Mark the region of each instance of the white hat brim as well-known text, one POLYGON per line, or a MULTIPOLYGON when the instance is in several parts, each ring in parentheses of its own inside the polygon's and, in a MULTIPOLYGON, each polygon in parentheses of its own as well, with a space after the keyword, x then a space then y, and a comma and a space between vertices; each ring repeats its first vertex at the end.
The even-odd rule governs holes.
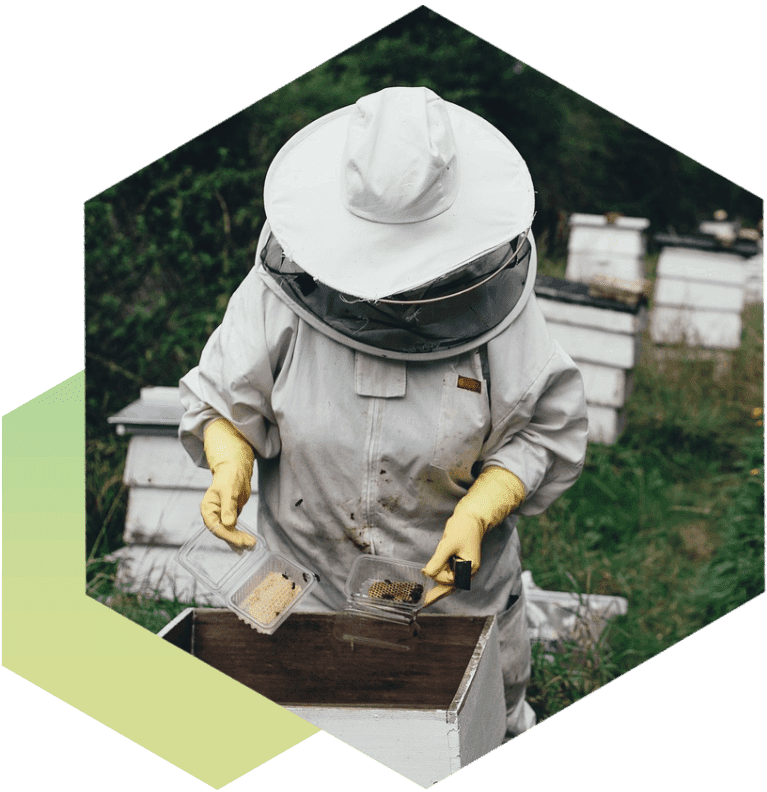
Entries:
POLYGON ((456 144, 460 184, 453 206, 431 219, 410 223, 379 223, 363 219, 346 210, 342 198, 342 167, 347 128, 354 106, 342 108, 309 124, 286 143, 271 164, 265 180, 264 197, 267 220, 286 255, 309 274, 331 288, 362 299, 375 300, 425 285, 454 271, 479 256, 502 245, 530 228, 534 212, 534 188, 524 159, 505 136, 483 118, 455 104, 446 103, 456 144))

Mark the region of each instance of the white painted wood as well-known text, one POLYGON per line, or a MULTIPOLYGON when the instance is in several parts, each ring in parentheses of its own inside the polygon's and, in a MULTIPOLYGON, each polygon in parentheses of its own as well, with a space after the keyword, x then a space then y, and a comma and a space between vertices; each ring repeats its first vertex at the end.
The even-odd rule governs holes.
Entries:
POLYGON ((500 664, 500 648, 496 623, 493 618, 482 634, 454 699, 447 709, 368 708, 328 706, 287 706, 289 710, 424 787, 428 787, 499 746, 505 734, 505 705, 500 664))
MULTIPOLYGON (((123 538, 126 543, 153 544, 180 546, 190 537, 191 526, 200 525, 200 504, 205 493, 203 489, 158 488, 133 486, 129 492, 123 538)), ((258 498, 255 492, 244 506, 241 516, 246 523, 255 527, 258 521, 258 498)))
POLYGON ((566 302, 552 299, 541 298, 536 301, 548 322, 594 328, 615 333, 632 335, 641 331, 646 320, 646 309, 640 309, 635 313, 625 311, 609 310, 592 306, 566 302))
MULTIPOLYGON (((424 787, 428 787, 450 775, 461 767, 457 749, 450 744, 449 731, 445 710, 418 710, 336 707, 287 706, 288 710, 424 787)), ((360 779, 360 789, 365 788, 364 779, 360 779)))
POLYGON ((741 335, 742 321, 739 313, 695 310, 663 306, 655 306, 652 312, 650 326, 650 334, 654 343, 685 343, 691 346, 700 346, 712 349, 734 349, 739 347, 741 335))
POLYGON ((712 349, 734 349, 739 346, 742 326, 741 315, 745 302, 748 268, 743 258, 733 253, 700 250, 671 246, 663 249, 658 264, 654 304, 650 320, 650 335, 655 344, 671 344, 680 343, 712 349))
POLYGON ((167 404, 180 405, 180 391, 178 387, 153 386, 140 389, 140 400, 142 401, 167 404))
POLYGON ((502 743, 506 729, 505 699, 501 669, 500 644, 497 623, 493 620, 489 629, 485 630, 479 640, 467 672, 456 696, 457 715, 453 718, 449 712, 448 720, 458 725, 458 748, 461 768, 479 758, 502 743))
POLYGON ((531 641, 551 646, 561 641, 574 641, 587 650, 594 649, 609 619, 628 613, 628 602, 625 598, 609 595, 587 594, 551 591, 542 590, 533 582, 531 573, 527 570, 523 572, 523 582, 527 603, 527 630, 531 641))
MULTIPOLYGON (((656 274, 657 281, 667 278, 686 280, 699 283, 706 282, 741 287, 745 286, 746 270, 742 257, 736 254, 677 247, 664 247, 659 257, 656 274)), ((656 281, 656 291, 658 286, 656 281)))
POLYGON ((746 260, 746 267, 745 304, 754 304, 763 302, 764 296, 764 263, 763 254, 758 254, 746 260))
MULTIPOLYGON (((175 559, 179 548, 202 527, 200 507, 203 491, 162 489, 135 487, 130 490, 123 538, 127 545, 110 555, 119 562, 116 577, 117 586, 127 592, 202 604, 216 603, 175 559)), ((248 525, 258 529, 258 498, 255 492, 243 508, 241 517, 248 525)), ((222 557, 228 553, 222 541, 222 557)))
POLYGON ((649 219, 620 216, 616 217, 612 223, 608 222, 608 218, 606 214, 598 215, 579 213, 573 213, 570 218, 570 225, 575 226, 598 227, 598 228, 610 226, 617 229, 633 231, 644 231, 649 227, 650 223, 649 219))
POLYGON ((735 239, 740 229, 740 223, 736 221, 722 221, 713 220, 700 223, 699 230, 702 233, 711 235, 721 239, 735 239))
POLYGON ((745 293, 743 286, 701 281, 694 281, 665 277, 656 283, 654 294, 654 305, 659 306, 689 307, 699 309, 738 313, 743 309, 745 293))
POLYGON ((127 452, 123 480, 128 487, 143 486, 206 489, 210 485, 211 477, 210 470, 195 465, 176 437, 170 436, 134 435, 130 440, 127 452))
POLYGON ((552 298, 541 294, 538 303, 546 319, 550 333, 573 359, 580 369, 583 377, 590 422, 589 440, 593 442, 610 444, 615 442, 625 422, 623 407, 632 393, 634 378, 632 372, 638 362, 641 351, 641 340, 647 321, 647 309, 641 306, 636 312, 624 311, 552 298))
POLYGON ((587 404, 587 410, 589 425, 589 441, 607 445, 615 443, 626 424, 625 411, 594 404, 587 404))
POLYGON ((175 435, 184 412, 177 387, 152 387, 140 389, 140 398, 107 419, 110 424, 114 425, 118 435, 131 434, 158 434, 175 435))
POLYGON ((570 280, 587 282, 594 276, 616 277, 627 280, 640 280, 644 278, 644 261, 645 245, 642 233, 649 225, 649 221, 642 218, 629 218, 619 217, 610 223, 605 215, 573 214, 570 219, 570 228, 566 277, 570 280))
POLYGON ((575 361, 582 373, 587 403, 616 408, 620 408, 625 404, 632 392, 634 379, 633 372, 583 361, 575 361))
POLYGON ((126 543, 157 544, 180 546, 190 534, 190 527, 200 520, 200 505, 205 490, 169 488, 162 489, 134 486, 129 491, 123 538, 126 543))
POLYGON ((586 253, 576 251, 568 254, 568 259, 566 269, 566 277, 570 280, 582 282, 588 282, 595 276, 618 278, 629 281, 642 280, 645 274, 643 258, 639 256, 624 256, 608 250, 604 252, 586 253))
POLYGON ((639 337, 602 331, 595 328, 580 327, 551 321, 546 321, 551 335, 574 360, 590 362, 627 370, 633 369, 639 359, 640 343, 639 337))

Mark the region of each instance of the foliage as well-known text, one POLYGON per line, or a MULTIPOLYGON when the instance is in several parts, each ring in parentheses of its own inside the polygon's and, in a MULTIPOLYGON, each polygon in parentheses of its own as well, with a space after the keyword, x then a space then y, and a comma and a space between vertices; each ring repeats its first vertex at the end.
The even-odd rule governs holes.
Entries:
POLYGON ((341 81, 352 75, 364 74, 372 91, 398 84, 421 84, 487 118, 513 142, 528 163, 536 189, 537 214, 534 229, 539 240, 554 255, 562 253, 566 238, 566 220, 574 211, 601 214, 609 210, 650 219, 654 230, 692 231, 719 207, 753 225, 761 218, 761 201, 752 195, 524 63, 458 27, 423 6, 331 61, 334 76, 341 81))

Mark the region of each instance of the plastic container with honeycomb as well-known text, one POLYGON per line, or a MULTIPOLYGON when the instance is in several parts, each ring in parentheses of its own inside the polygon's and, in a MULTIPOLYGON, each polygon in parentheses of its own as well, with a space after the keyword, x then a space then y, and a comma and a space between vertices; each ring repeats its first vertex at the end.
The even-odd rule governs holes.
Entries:
POLYGON ((269 550, 263 537, 239 519, 236 527, 256 538, 253 548, 236 550, 213 535, 204 525, 179 550, 178 561, 208 592, 216 597, 223 606, 231 610, 243 621, 261 633, 273 634, 317 582, 316 574, 283 555, 269 550))
POLYGON ((416 613, 423 605, 425 596, 434 585, 434 580, 421 572, 424 563, 406 561, 371 555, 363 555, 356 558, 350 570, 345 587, 346 598, 350 604, 378 609, 400 611, 405 614, 416 613))
POLYGON ((336 637, 351 644, 365 644, 407 652, 414 647, 418 632, 416 617, 423 605, 428 592, 435 584, 433 580, 421 572, 424 563, 414 562, 369 555, 358 556, 353 563, 345 585, 347 601, 345 608, 337 615, 334 631, 336 637))

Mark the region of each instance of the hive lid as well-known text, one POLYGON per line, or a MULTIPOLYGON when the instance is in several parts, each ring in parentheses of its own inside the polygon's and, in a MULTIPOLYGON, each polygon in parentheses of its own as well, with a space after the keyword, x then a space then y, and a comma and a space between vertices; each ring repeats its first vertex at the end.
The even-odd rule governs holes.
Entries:
POLYGON ((313 572, 281 554, 269 550, 263 537, 239 519, 236 527, 255 538, 256 542, 252 548, 237 549, 218 538, 203 525, 178 551, 178 561, 202 585, 226 607, 233 611, 243 621, 263 633, 272 634, 316 584, 317 578, 313 572))
POLYGON ((139 399, 129 404, 115 414, 107 418, 108 423, 114 425, 118 435, 123 435, 128 433, 145 434, 176 435, 185 410, 179 399, 179 387, 158 387, 141 388, 139 399))
POLYGON ((750 239, 737 239, 727 245, 720 239, 712 235, 700 233, 695 234, 655 233, 654 240, 660 247, 673 247, 733 254, 746 258, 756 255, 759 251, 758 241, 750 239))
POLYGON ((626 313, 637 314, 644 304, 644 300, 639 300, 634 305, 605 297, 596 296, 590 292, 590 284, 551 276, 536 276, 535 291, 536 297, 595 308, 626 313))
POLYGON ((569 221, 571 226, 606 227, 632 231, 643 231, 649 227, 650 223, 649 219, 645 218, 627 217, 617 212, 608 212, 601 215, 595 215, 579 213, 572 214, 569 221))

